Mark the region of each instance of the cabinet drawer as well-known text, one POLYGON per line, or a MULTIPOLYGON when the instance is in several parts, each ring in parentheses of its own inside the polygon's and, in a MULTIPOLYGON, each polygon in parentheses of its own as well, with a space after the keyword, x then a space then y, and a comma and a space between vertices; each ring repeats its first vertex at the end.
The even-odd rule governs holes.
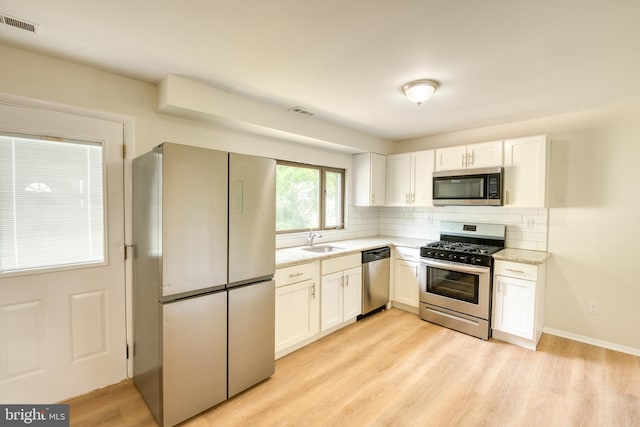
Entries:
POLYGON ((314 278, 314 263, 307 263, 299 265, 277 269, 276 268, 275 275, 276 287, 284 286, 290 284, 295 283, 314 278))
POLYGON ((396 246, 396 258, 411 261, 420 261, 420 250, 417 248, 402 247, 396 246))
POLYGON ((360 266, 361 265, 362 257, 361 252, 353 254, 322 260, 321 265, 321 274, 324 275, 360 266))
POLYGON ((535 265, 506 261, 496 260, 494 268, 494 274, 504 276, 536 281, 537 277, 538 267, 535 265))

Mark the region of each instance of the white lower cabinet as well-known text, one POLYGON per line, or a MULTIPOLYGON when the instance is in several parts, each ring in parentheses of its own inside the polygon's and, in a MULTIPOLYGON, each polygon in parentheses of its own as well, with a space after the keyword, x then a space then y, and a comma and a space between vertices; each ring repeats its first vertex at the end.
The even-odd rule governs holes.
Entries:
POLYGON ((284 349, 307 339, 319 332, 319 296, 317 293, 317 284, 312 280, 307 280, 302 282, 281 287, 276 289, 276 351, 284 349))
POLYGON ((354 321, 361 312, 362 280, 361 252, 277 269, 275 273, 276 288, 275 303, 275 357, 279 358, 300 348, 354 321))
POLYGON ((319 262, 315 262, 276 270, 276 285, 275 310, 276 314, 275 337, 275 346, 276 358, 300 347, 320 332, 319 262))
POLYGON ((417 314, 419 306, 419 281, 418 277, 419 267, 419 249, 399 247, 395 247, 395 252, 392 299, 394 306, 417 314))
POLYGON ((492 334, 494 338, 509 342, 534 350, 542 334, 544 307, 544 274, 545 268, 544 264, 538 265, 525 264, 499 260, 495 262, 493 287, 494 291, 492 327, 492 334))
POLYGON ((361 267, 356 267, 342 272, 338 272, 322 276, 321 307, 321 330, 325 331, 348 321, 355 319, 361 312, 361 267))
POLYGON ((353 254, 343 257, 330 259, 322 262, 321 295, 321 331, 325 331, 354 320, 361 314, 362 280, 361 254, 353 254))
POLYGON ((536 284, 534 281, 518 279, 510 277, 500 276, 496 276, 496 286, 494 318, 494 329, 528 339, 533 339, 534 330, 533 325, 533 311, 535 304, 535 292, 536 284))

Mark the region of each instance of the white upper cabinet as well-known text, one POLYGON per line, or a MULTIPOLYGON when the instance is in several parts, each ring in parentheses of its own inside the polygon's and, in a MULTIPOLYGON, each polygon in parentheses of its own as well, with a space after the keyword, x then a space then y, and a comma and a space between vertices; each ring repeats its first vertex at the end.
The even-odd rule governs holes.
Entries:
POLYGON ((482 143, 437 149, 435 151, 436 162, 435 167, 436 171, 452 170, 470 168, 479 168, 497 166, 502 166, 503 162, 503 150, 502 141, 482 143))
POLYGON ((549 149, 546 135, 504 140, 504 190, 505 206, 516 207, 545 207, 547 195, 547 174, 549 149))
POLYGON ((354 177, 354 205, 359 206, 381 206, 385 205, 386 199, 386 156, 374 153, 359 153, 353 155, 354 177))
POLYGON ((436 171, 462 169, 466 167, 467 150, 467 146, 454 146, 456 147, 440 148, 435 150, 436 162, 435 169, 436 171))
POLYGON ((400 154, 387 156, 387 179, 386 204, 392 206, 432 206, 432 175, 434 168, 434 150, 426 150, 424 151, 400 154))

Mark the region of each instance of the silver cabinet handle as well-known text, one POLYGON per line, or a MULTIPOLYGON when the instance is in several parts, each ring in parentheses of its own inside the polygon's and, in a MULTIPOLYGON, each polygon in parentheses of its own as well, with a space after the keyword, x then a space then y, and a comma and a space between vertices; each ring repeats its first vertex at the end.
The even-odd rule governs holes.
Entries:
POLYGON ((466 161, 467 157, 466 153, 463 153, 462 156, 462 166, 466 166, 466 161))
POLYGON ((312 283, 311 292, 312 290, 311 295, 311 296, 314 300, 316 296, 316 287, 315 283, 312 283))
POLYGON ((505 270, 510 272, 522 274, 525 274, 525 272, 521 270, 518 270, 509 268, 505 268, 505 270))
POLYGON ((468 153, 467 156, 468 154, 467 166, 472 166, 474 162, 474 158, 473 153, 468 153))
POLYGON ((289 274, 289 277, 292 278, 298 277, 303 275, 303 273, 299 272, 293 274, 289 274))
POLYGON ((419 270, 417 264, 415 267, 415 277, 418 278, 419 276, 419 270))

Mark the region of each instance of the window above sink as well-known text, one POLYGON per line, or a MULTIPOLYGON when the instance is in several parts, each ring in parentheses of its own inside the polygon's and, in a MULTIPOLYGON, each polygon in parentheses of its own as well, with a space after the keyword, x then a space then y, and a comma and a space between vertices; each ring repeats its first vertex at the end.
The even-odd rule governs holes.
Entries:
POLYGON ((345 185, 345 170, 341 169, 283 161, 278 161, 276 173, 276 232, 280 234, 312 230, 319 230, 340 229, 344 228, 345 185))

